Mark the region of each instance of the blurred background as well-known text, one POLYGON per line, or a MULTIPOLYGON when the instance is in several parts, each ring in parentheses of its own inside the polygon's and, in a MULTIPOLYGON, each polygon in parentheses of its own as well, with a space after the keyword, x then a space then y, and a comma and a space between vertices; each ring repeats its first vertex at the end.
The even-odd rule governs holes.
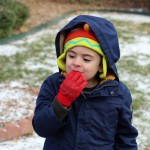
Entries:
POLYGON ((118 33, 121 51, 121 58, 117 65, 121 80, 126 83, 131 91, 133 99, 133 123, 137 128, 139 132, 139 136, 137 140, 139 146, 139 150, 150 150, 150 144, 149 140, 150 136, 149 126, 150 122, 150 55, 150 4, 149 0, 70 0, 0 0, 0 149, 23 150, 27 149, 30 150, 42 150, 44 139, 35 134, 32 127, 32 117, 36 99, 40 86, 45 78, 57 71, 55 48, 54 42, 56 34, 67 22, 77 15, 82 14, 88 14, 106 18, 110 20, 114 23, 118 33))

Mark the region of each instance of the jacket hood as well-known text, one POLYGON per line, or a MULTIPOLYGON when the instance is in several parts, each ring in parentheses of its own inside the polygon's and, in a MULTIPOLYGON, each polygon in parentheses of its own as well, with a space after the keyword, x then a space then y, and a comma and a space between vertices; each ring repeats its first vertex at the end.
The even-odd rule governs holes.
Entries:
POLYGON ((120 56, 120 51, 118 39, 117 33, 115 28, 112 22, 108 21, 107 19, 89 15, 80 15, 71 20, 71 21, 60 30, 56 36, 55 42, 57 58, 63 53, 63 43, 66 35, 68 31, 69 31, 77 26, 77 25, 86 23, 89 24, 90 27, 97 38, 100 44, 102 49, 108 60, 109 68, 111 68, 115 74, 118 79, 118 76, 117 69, 115 63, 119 60, 120 56))

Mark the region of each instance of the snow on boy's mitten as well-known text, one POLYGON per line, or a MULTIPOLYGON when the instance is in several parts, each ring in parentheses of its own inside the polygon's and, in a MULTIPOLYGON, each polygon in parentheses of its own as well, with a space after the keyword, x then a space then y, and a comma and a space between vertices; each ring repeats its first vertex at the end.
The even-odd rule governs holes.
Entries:
POLYGON ((83 74, 77 71, 73 71, 69 74, 68 74, 66 78, 60 86, 59 92, 58 93, 56 97, 61 104, 65 107, 70 107, 72 103, 80 94, 83 89, 87 84, 87 82, 83 74))

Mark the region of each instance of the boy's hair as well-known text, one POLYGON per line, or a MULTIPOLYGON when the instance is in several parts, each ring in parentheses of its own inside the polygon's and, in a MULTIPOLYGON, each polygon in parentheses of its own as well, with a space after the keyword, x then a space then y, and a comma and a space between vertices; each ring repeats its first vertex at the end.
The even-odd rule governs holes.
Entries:
POLYGON ((104 72, 100 73, 100 78, 103 79, 106 77, 107 71, 107 66, 106 57, 101 48, 100 43, 95 36, 91 30, 89 25, 86 22, 83 27, 72 30, 69 32, 64 42, 64 52, 58 57, 57 62, 58 66, 62 71, 66 71, 65 63, 66 53, 72 48, 78 46, 83 46, 88 48, 96 52, 102 56, 102 65, 103 71, 104 72))

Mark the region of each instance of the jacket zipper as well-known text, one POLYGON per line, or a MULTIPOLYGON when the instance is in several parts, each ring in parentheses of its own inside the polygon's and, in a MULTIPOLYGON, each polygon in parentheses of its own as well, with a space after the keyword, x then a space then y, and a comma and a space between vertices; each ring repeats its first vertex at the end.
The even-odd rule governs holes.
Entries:
POLYGON ((118 84, 107 84, 105 85, 104 85, 101 87, 93 90, 92 92, 99 90, 100 90, 105 87, 112 86, 116 86, 118 84))

